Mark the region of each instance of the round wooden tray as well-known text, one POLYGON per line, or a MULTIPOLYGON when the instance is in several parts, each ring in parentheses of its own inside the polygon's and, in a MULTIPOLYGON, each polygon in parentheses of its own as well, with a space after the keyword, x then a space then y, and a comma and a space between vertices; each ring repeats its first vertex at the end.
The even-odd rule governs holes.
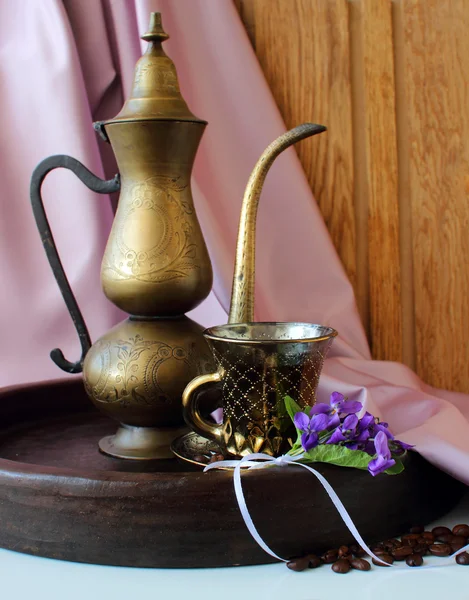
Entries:
MULTIPOLYGON (((114 459, 99 453, 97 443, 102 436, 115 431, 116 424, 95 412, 85 395, 81 381, 75 378, 66 381, 6 389, 0 392, 0 546, 35 555, 88 563, 143 567, 211 567, 258 564, 274 562, 253 540, 245 527, 234 496, 232 473, 225 471, 203 473, 175 460, 145 462, 114 459)), ((453 507, 463 492, 464 486, 432 466, 417 454, 412 453, 406 470, 402 475, 372 477, 366 472, 323 465, 316 466, 335 488, 365 539, 370 542, 400 534, 415 522, 425 524, 443 515, 453 507)), ((314 477, 303 469, 288 467, 243 473, 243 482, 247 503, 260 534, 279 555, 288 557, 314 551, 319 552, 351 542, 351 538, 328 497, 314 477)))

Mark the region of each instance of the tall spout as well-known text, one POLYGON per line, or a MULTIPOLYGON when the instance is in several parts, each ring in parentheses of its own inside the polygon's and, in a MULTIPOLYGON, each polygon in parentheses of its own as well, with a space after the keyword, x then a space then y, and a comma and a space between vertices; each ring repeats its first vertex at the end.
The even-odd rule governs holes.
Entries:
POLYGON ((256 164, 247 184, 243 199, 238 235, 229 318, 229 323, 254 322, 254 299, 255 265, 256 221, 259 201, 265 179, 269 170, 277 156, 293 144, 304 139, 320 133, 326 130, 325 126, 309 123, 305 123, 280 136, 268 146, 256 164))

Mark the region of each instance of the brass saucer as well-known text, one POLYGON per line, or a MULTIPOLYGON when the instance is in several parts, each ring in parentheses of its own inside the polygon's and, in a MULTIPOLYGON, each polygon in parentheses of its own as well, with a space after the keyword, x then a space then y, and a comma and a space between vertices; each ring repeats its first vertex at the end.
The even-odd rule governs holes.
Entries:
POLYGON ((201 436, 194 432, 190 432, 175 439, 171 444, 170 449, 177 458, 184 462, 203 467, 217 460, 222 460, 223 454, 222 450, 216 442, 201 436))

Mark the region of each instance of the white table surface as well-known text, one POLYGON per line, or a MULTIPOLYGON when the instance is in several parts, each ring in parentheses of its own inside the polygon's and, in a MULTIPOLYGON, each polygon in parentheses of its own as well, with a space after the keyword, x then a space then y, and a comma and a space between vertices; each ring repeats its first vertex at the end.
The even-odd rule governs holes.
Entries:
MULTIPOLYGON (((163 569, 142 569, 94 566, 33 557, 0 549, 0 600, 158 600, 162 599, 213 600, 389 600, 469 600, 469 567, 456 565, 431 569, 410 568, 403 570, 373 566, 370 572, 352 571, 344 576, 332 573, 329 566, 297 573, 289 571, 284 564, 216 569, 173 570, 163 569)), ((469 491, 457 508, 438 523, 450 526, 469 522, 469 491)), ((426 564, 438 564, 438 559, 425 557, 426 564)))

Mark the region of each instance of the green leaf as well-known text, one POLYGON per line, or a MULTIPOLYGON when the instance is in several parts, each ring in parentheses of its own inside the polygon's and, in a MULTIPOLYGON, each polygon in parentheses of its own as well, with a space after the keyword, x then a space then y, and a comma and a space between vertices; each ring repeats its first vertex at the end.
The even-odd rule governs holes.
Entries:
POLYGON ((302 411, 301 407, 296 403, 296 401, 289 396, 285 396, 284 401, 286 409, 292 421, 294 420, 295 413, 302 412, 302 411))
POLYGON ((404 469, 404 465, 402 461, 400 459, 394 458, 396 464, 391 467, 385 471, 386 474, 391 475, 395 475, 401 473, 404 469))
POLYGON ((351 450, 343 446, 331 444, 332 445, 319 445, 305 454, 305 458, 307 462, 322 462, 332 464, 339 466, 355 468, 363 470, 367 470, 368 464, 373 458, 367 453, 359 450, 351 450))

